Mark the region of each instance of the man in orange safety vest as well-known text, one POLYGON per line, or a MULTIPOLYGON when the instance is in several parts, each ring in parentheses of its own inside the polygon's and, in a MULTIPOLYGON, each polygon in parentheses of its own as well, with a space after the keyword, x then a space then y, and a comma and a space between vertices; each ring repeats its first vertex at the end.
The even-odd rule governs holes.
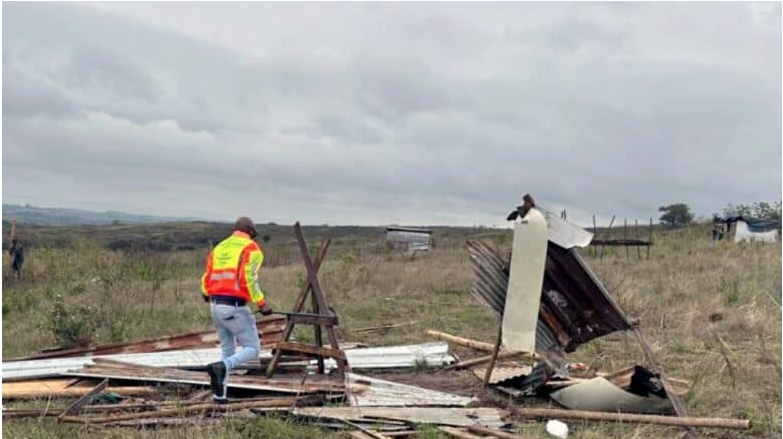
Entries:
POLYGON ((260 350, 260 344, 255 317, 248 307, 248 302, 254 303, 263 315, 269 315, 274 311, 266 302, 264 293, 258 285, 258 272, 264 260, 264 252, 254 240, 258 233, 251 218, 243 216, 236 220, 233 234, 215 246, 209 255, 201 284, 203 300, 210 303, 212 321, 217 331, 222 351, 222 360, 208 365, 207 370, 210 376, 214 402, 223 403, 227 401, 227 391, 228 373, 238 365, 246 361, 258 358, 260 350), (236 341, 242 346, 240 350, 236 351, 236 341))

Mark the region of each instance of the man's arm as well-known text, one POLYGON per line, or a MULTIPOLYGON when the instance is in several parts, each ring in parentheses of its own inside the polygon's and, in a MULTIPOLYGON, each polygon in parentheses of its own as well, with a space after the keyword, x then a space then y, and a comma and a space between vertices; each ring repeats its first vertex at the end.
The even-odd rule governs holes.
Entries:
POLYGON ((253 243, 247 248, 247 262, 244 266, 246 283, 251 300, 257 305, 259 309, 263 309, 267 307, 264 293, 259 286, 258 281, 260 269, 264 261, 264 255, 260 248, 257 244, 253 243))
POLYGON ((212 273, 212 259, 213 253, 211 250, 207 260, 206 265, 205 272, 201 280, 201 287, 202 297, 204 301, 208 301, 207 286, 208 281, 212 273))

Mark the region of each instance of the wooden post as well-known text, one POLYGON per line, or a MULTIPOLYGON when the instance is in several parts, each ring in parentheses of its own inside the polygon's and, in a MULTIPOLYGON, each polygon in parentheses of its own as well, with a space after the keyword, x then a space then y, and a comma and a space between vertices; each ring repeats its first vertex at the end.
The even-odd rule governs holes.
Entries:
POLYGON ((80 410, 83 406, 88 404, 100 393, 105 390, 109 383, 109 379, 104 379, 97 385, 87 393, 79 398, 59 414, 58 419, 61 419, 67 416, 80 410))
POLYGON ((647 254, 647 260, 649 260, 650 254, 650 249, 652 245, 652 240, 653 224, 653 220, 654 219, 650 218, 649 235, 648 239, 647 254))
POLYGON ((500 324, 499 322, 498 334, 496 342, 488 365, 485 374, 484 378, 483 383, 484 388, 488 387, 492 372, 493 371, 502 342, 502 315, 500 324))
MULTIPOLYGON (((593 239, 594 237, 594 240, 597 235, 596 219, 595 214, 592 215, 593 225, 593 239)), ((592 252, 594 258, 597 254, 597 249, 594 247, 596 246, 590 246, 593 247, 592 252)))
MULTIPOLYGON (((320 287, 317 275, 317 271, 311 259, 299 222, 295 222, 294 231, 298 241, 302 258, 308 273, 308 282, 312 288, 312 293, 315 299, 321 314, 329 314, 331 311, 320 287)), ((339 350, 339 344, 336 337, 333 326, 327 326, 325 329, 332 349, 339 350)), ((338 370, 343 377, 348 368, 346 360, 337 359, 338 370)))
MULTIPOLYGON (((609 226, 607 230, 607 241, 609 238, 609 233, 615 220, 615 216, 614 214, 610 222, 609 226)), ((602 259, 603 258, 605 245, 602 245, 601 248, 600 259, 602 259)))
MULTIPOLYGON (((639 232, 639 230, 638 219, 635 219, 635 223, 634 236, 637 237, 639 232)), ((637 245, 637 259, 641 259, 641 250, 640 246, 637 245)))
MULTIPOLYGON (((624 220, 624 238, 627 244, 628 236, 628 225, 627 216, 624 220)), ((629 257, 629 249, 628 245, 625 246, 626 254, 626 259, 630 258, 629 257)))
MULTIPOLYGON (((311 285, 308 281, 302 289, 294 304, 292 312, 297 313, 302 311, 308 294, 312 289, 311 285)), ((330 240, 327 236, 322 242, 316 257, 314 265, 316 271, 319 269, 324 258, 327 250, 330 244, 330 240)), ((271 376, 279 360, 282 353, 279 349, 274 349, 274 353, 273 357, 269 363, 267 369, 267 377, 271 376)), ((294 325, 292 322, 288 321, 286 325, 282 339, 282 341, 289 341, 290 338, 293 332, 294 325)))

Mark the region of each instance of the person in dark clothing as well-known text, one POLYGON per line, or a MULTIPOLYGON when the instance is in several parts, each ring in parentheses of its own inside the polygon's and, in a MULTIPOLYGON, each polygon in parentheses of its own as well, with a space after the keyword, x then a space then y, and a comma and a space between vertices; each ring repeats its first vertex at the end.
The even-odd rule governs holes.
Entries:
POLYGON ((15 279, 19 278, 20 273, 24 260, 24 249, 21 243, 19 243, 17 239, 13 239, 10 247, 8 251, 11 258, 11 273, 15 279))

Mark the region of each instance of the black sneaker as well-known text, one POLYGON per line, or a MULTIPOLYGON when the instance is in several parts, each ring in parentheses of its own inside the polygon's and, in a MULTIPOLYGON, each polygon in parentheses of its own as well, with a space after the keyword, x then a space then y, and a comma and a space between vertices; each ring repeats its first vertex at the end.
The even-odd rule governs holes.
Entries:
POLYGON ((218 403, 223 403, 226 399, 226 379, 227 371, 225 365, 222 361, 220 361, 207 365, 207 371, 210 377, 210 383, 213 394, 213 400, 218 403))

